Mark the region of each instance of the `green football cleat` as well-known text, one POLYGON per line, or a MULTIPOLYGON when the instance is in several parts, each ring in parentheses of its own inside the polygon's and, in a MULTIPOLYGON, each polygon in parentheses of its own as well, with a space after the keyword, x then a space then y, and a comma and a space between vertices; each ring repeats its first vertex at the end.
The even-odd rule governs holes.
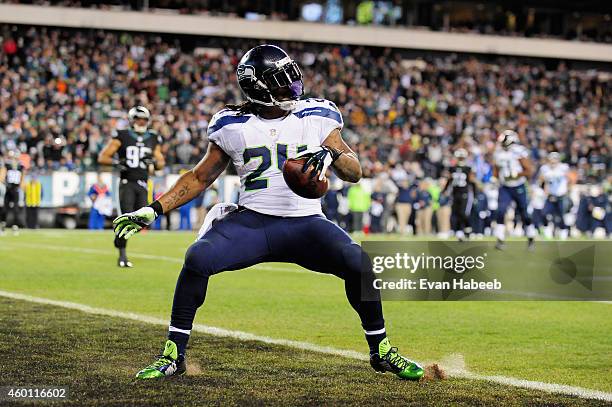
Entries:
POLYGON ((185 358, 178 355, 178 350, 176 345, 172 340, 167 340, 163 352, 155 362, 141 370, 136 375, 136 379, 154 379, 181 375, 185 373, 186 369, 185 358))
POLYGON ((418 381, 424 374, 424 369, 417 363, 406 358, 398 353, 397 348, 391 346, 387 337, 379 343, 379 352, 370 355, 370 364, 375 370, 382 373, 391 372, 403 379, 418 381))

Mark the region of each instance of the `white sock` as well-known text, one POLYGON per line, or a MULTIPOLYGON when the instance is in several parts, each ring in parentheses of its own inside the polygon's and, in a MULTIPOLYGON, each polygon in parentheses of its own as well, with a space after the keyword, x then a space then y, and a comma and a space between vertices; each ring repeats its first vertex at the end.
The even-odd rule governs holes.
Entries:
POLYGON ((505 225, 503 224, 497 224, 494 232, 496 238, 503 241, 504 239, 505 241, 505 225))
POLYGON ((532 224, 531 224, 526 227, 526 236, 529 238, 534 238, 536 235, 536 230, 534 225, 532 224))
POLYGON ((382 334, 386 332, 386 329, 384 328, 381 329, 373 331, 369 331, 365 330, 364 331, 366 335, 378 335, 382 334))
POLYGON ((191 330, 185 330, 181 329, 171 326, 169 326, 169 331, 172 332, 177 332, 182 333, 190 336, 191 330))

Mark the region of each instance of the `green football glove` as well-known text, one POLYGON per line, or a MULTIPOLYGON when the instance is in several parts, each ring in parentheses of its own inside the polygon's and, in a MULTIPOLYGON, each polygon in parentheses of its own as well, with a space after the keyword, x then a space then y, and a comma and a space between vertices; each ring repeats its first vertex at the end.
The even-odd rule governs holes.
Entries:
POLYGON ((116 236, 120 238, 122 237, 127 240, 133 235, 138 232, 143 228, 153 223, 158 216, 153 208, 147 206, 136 210, 138 211, 123 214, 114 219, 113 223, 116 236))

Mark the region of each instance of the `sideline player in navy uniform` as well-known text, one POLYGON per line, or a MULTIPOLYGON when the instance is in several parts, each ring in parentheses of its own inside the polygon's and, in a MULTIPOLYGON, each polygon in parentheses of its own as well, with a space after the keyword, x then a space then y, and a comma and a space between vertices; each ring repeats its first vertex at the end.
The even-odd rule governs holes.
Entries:
POLYGON ((449 176, 449 180, 446 184, 441 194, 445 193, 449 186, 452 188, 452 210, 451 212, 452 226, 454 232, 459 241, 463 241, 469 238, 472 231, 471 220, 471 215, 475 197, 476 181, 475 175, 467 162, 468 154, 465 149, 460 148, 455 151, 454 155, 457 161, 455 166, 451 167, 449 176))
POLYGON ((6 162, 0 168, 0 183, 5 183, 4 200, 4 209, 0 208, 0 233, 4 233, 9 212, 9 209, 12 213, 12 229, 14 234, 19 234, 19 226, 22 226, 19 203, 20 192, 23 188, 24 182, 25 168, 18 160, 15 151, 9 151, 6 162))
MULTIPOLYGON (((164 167, 165 161, 161 151, 162 140, 155 131, 148 128, 150 121, 150 113, 143 105, 131 108, 128 114, 130 128, 114 132, 112 138, 100 153, 98 163, 106 165, 113 165, 120 170, 119 201, 120 207, 118 212, 123 213, 132 212, 148 204, 147 182, 151 165, 158 170, 164 167), (118 158, 114 158, 116 154, 118 158)), ((132 263, 128 260, 126 252, 126 240, 122 237, 115 237, 114 244, 119 251, 118 267, 132 267, 132 263)))
POLYGON ((209 147, 204 158, 190 171, 182 175, 171 189, 150 205, 114 220, 116 235, 128 238, 163 214, 190 201, 211 185, 232 160, 241 179, 239 206, 212 224, 211 228, 188 249, 175 291, 168 337, 162 353, 157 360, 136 374, 141 379, 165 377, 185 373, 185 352, 196 311, 204 302, 209 278, 222 271, 240 269, 264 262, 291 262, 315 271, 333 274, 344 280, 347 299, 360 318, 370 350, 370 361, 373 368, 381 372, 390 371, 405 379, 417 380, 423 376, 423 367, 399 354, 387 339, 379 293, 371 288, 370 297, 362 297, 361 284, 370 288, 374 278, 371 268, 363 267, 366 254, 343 230, 322 215, 320 200, 302 198, 291 191, 282 177, 282 165, 288 157, 307 156, 316 168, 320 168, 319 177, 330 166, 341 179, 356 183, 363 174, 356 155, 343 141, 340 132, 343 126, 341 114, 332 102, 322 99, 299 99, 303 94, 302 74, 297 64, 280 48, 270 45, 260 45, 247 52, 236 67, 239 85, 247 100, 244 104, 226 108, 214 115, 208 127, 209 147))
POLYGON ((511 130, 506 130, 498 137, 498 146, 494 154, 495 165, 494 172, 500 183, 498 199, 497 222, 495 233, 497 239, 496 248, 500 250, 504 248, 505 236, 505 225, 504 221, 506 210, 513 201, 516 205, 515 210, 520 214, 528 241, 528 248, 533 250, 536 231, 531 216, 528 212, 527 181, 532 174, 532 166, 528 159, 529 153, 527 149, 520 144, 518 134, 511 130))

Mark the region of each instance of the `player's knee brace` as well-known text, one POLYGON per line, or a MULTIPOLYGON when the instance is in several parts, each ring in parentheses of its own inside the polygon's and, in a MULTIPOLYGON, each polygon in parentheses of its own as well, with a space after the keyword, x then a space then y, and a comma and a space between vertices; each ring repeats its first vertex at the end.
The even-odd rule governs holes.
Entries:
POLYGON ((212 246, 205 238, 192 244, 186 252, 184 265, 186 269, 196 272, 205 277, 209 277, 214 274, 216 271, 214 267, 216 254, 214 250, 212 250, 212 246))
POLYGON ((126 247, 126 243, 127 241, 123 238, 115 237, 114 242, 114 246, 119 249, 124 248, 126 247))

